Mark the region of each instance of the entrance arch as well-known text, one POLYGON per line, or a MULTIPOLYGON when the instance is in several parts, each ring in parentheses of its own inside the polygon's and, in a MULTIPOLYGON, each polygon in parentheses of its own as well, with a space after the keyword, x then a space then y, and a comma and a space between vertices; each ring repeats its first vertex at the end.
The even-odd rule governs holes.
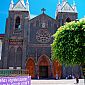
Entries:
POLYGON ((38 74, 40 78, 48 78, 50 75, 50 63, 49 58, 45 55, 41 55, 38 61, 38 73, 40 74, 38 74))
POLYGON ((30 78, 34 78, 35 76, 35 63, 33 58, 29 58, 26 63, 26 69, 27 73, 32 77, 30 78))

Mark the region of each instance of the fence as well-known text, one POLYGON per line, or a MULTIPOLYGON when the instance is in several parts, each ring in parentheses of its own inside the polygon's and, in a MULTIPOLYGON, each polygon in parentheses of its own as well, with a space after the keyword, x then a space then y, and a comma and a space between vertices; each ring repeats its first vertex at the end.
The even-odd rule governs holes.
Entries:
POLYGON ((5 76, 3 77, 11 76, 9 77, 14 76, 22 76, 29 75, 28 72, 28 71, 22 69, 18 70, 20 69, 0 69, 0 77, 1 77, 5 76))

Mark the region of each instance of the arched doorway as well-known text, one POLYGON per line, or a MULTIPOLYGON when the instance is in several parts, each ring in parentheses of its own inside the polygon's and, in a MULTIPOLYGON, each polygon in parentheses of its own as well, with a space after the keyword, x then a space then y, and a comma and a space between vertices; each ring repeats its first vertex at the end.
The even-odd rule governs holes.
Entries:
POLYGON ((42 57, 41 55, 38 61, 38 74, 39 72, 38 76, 39 74, 39 78, 48 78, 50 75, 50 63, 49 59, 46 55, 42 55, 42 57))
POLYGON ((29 58, 26 63, 26 69, 27 73, 32 77, 30 78, 34 78, 35 76, 35 63, 33 58, 29 58))
POLYGON ((56 60, 54 61, 53 62, 53 74, 54 78, 56 78, 56 74, 59 78, 61 78, 62 68, 61 64, 56 60))

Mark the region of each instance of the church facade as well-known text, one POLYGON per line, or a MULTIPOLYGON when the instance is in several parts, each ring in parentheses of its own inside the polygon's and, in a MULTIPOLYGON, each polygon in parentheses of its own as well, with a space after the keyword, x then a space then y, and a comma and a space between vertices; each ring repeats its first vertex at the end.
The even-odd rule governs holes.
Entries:
POLYGON ((42 9, 43 13, 36 17, 32 19, 30 19, 29 3, 28 0, 27 0, 25 5, 24 0, 19 0, 15 5, 13 1, 14 0, 11 0, 9 11, 9 13, 8 17, 6 21, 6 30, 4 35, 0 35, 1 36, 2 46, 2 52, 1 59, 0 63, 1 63, 0 67, 3 69, 24 69, 33 77, 31 78, 35 78, 38 76, 41 78, 55 78, 57 73, 60 78, 64 78, 68 75, 79 75, 81 78, 82 72, 81 73, 81 68, 80 66, 70 67, 65 67, 64 65, 60 65, 60 63, 56 60, 57 61, 52 61, 51 58, 51 45, 53 41, 53 39, 52 35, 57 31, 58 27, 59 27, 65 24, 65 22, 69 22, 77 19, 78 15, 75 3, 74 2, 73 6, 70 5, 67 0, 63 0, 61 5, 59 0, 56 12, 56 18, 54 19, 49 16, 43 12, 46 10, 44 8, 42 9))

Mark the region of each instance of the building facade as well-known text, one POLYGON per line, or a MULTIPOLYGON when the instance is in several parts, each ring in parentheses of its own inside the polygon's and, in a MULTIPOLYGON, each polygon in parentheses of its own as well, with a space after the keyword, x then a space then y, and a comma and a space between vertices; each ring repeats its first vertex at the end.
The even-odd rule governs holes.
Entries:
POLYGON ((52 35, 57 31, 58 27, 65 24, 65 22, 69 22, 77 19, 78 15, 75 3, 73 3, 73 6, 70 5, 67 0, 63 0, 61 5, 59 0, 56 11, 56 18, 54 19, 49 16, 43 12, 45 12, 45 10, 44 8, 42 9, 43 13, 36 17, 32 19, 30 19, 30 15, 29 4, 28 0, 27 0, 25 5, 24 0, 19 0, 15 5, 13 1, 14 0, 11 0, 10 6, 9 9, 9 13, 8 17, 6 21, 6 31, 4 35, 2 40, 3 42, 2 50, 1 63, 2 63, 1 66, 2 69, 24 69, 28 71, 29 75, 33 76, 32 77, 32 78, 36 78, 38 76, 41 78, 55 78, 57 73, 60 78, 64 78, 68 75, 76 75, 78 74, 81 78, 81 68, 80 66, 70 67, 65 67, 64 65, 60 65, 60 63, 56 60, 57 61, 52 61, 51 58, 51 45, 53 41, 53 39, 52 35))

